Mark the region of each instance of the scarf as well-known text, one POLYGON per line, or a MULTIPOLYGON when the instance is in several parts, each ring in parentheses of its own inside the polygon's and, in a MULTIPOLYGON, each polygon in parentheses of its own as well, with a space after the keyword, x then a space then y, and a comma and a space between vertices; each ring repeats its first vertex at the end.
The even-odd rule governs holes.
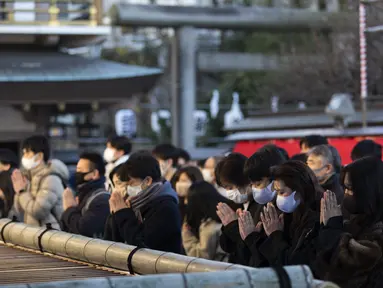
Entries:
POLYGON ((158 182, 153 184, 147 188, 143 190, 136 196, 130 198, 130 205, 139 221, 142 223, 143 221, 141 213, 141 208, 142 208, 155 199, 164 196, 172 196, 178 205, 178 196, 171 186, 170 182, 164 181, 166 182, 158 182))

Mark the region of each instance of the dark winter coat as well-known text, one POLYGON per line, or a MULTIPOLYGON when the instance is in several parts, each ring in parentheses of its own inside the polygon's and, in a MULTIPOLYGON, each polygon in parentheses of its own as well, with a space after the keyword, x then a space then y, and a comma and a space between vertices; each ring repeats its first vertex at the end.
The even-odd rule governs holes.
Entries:
POLYGON ((340 287, 355 288, 375 288, 382 287, 383 283, 383 262, 382 258, 383 252, 383 226, 382 222, 371 225, 366 224, 356 218, 347 223, 343 224, 343 217, 332 217, 326 226, 321 227, 318 240, 318 248, 320 249, 313 270, 316 277, 337 283, 340 287))
POLYGON ((103 238, 104 229, 107 218, 110 213, 109 202, 110 195, 105 190, 105 180, 103 177, 102 179, 84 184, 79 190, 78 193, 79 205, 75 207, 70 207, 62 214, 61 223, 62 230, 68 232, 94 238, 103 238))
POLYGON ((139 209, 142 220, 138 219, 135 212, 132 208, 125 208, 115 213, 109 217, 107 230, 110 231, 105 235, 105 239, 115 241, 120 241, 130 245, 142 247, 168 252, 181 253, 182 240, 181 239, 181 222, 177 195, 168 182, 163 185, 164 193, 159 193, 159 196, 151 200, 139 209))

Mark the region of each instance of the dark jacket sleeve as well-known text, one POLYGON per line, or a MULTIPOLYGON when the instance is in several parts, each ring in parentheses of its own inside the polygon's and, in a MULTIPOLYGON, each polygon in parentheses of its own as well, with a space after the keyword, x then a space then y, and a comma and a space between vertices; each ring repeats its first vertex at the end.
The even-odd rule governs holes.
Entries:
POLYGON ((265 261, 265 259, 261 253, 259 252, 259 248, 265 239, 266 235, 263 233, 254 232, 250 234, 249 234, 245 240, 245 243, 251 253, 251 259, 249 265, 250 263, 252 267, 262 267, 265 261))
POLYGON ((63 230, 70 233, 78 234, 89 237, 93 237, 96 235, 102 235, 104 231, 105 222, 109 214, 109 205, 108 200, 109 196, 105 195, 106 196, 100 196, 91 202, 88 209, 82 216, 81 210, 77 207, 73 207, 69 208, 63 213, 61 218, 62 226, 63 230))
POLYGON ((260 246, 259 250, 262 255, 266 258, 270 265, 274 266, 275 265, 287 265, 287 256, 288 252, 292 247, 285 241, 283 231, 276 231, 269 235, 269 236, 260 246))
POLYGON ((220 245, 223 250, 228 253, 232 253, 236 251, 237 243, 238 240, 242 241, 241 236, 240 238, 239 230, 238 221, 236 220, 221 228, 222 233, 220 237, 220 245))
MULTIPOLYGON (((169 240, 171 238, 177 237, 181 240, 181 227, 178 206, 174 204, 168 204, 160 203, 155 209, 151 215, 144 220, 144 223, 140 223, 136 217, 134 211, 130 208, 123 209, 115 213, 115 219, 124 240, 127 244, 161 250, 157 247, 163 247, 169 240)), ((180 253, 181 246, 181 241, 178 244, 179 247, 172 247, 180 253)))

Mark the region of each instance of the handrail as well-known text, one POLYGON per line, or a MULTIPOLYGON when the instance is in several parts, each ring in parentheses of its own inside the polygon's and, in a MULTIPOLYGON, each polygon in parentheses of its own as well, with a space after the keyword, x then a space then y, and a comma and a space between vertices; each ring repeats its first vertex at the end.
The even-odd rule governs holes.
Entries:
POLYGON ((45 24, 51 26, 74 25, 79 25, 96 26, 102 24, 102 0, 34 0, 0 0, 0 24, 25 25, 40 25, 45 24), (29 8, 20 8, 15 4, 27 4, 29 3, 36 6, 35 7, 29 8), (75 8, 65 6, 71 4, 80 5, 83 7, 75 8), (70 18, 75 14, 79 14, 81 19, 74 19, 70 18), (25 21, 21 19, 23 16, 27 18, 31 17, 35 19, 25 21), (26 12, 30 15, 25 16, 26 12), (22 17, 20 13, 24 14, 22 17))
MULTIPOLYGON (((254 283, 260 279, 270 279, 264 281, 270 281, 276 284, 277 278, 275 272, 271 269, 258 269, 237 265, 184 256, 176 254, 146 249, 141 249, 133 251, 136 247, 119 243, 90 238, 55 230, 48 230, 45 228, 31 226, 21 223, 14 222, 8 219, 0 219, 0 232, 3 242, 19 246, 33 250, 64 257, 119 270, 128 271, 128 258, 131 259, 131 265, 135 273, 143 275, 152 274, 179 273, 208 272, 227 271, 221 277, 212 277, 217 279, 226 275, 238 275, 249 282, 249 276, 254 283), (134 254, 129 257, 132 252, 134 254)), ((310 270, 307 266, 291 266, 285 268, 288 275, 294 283, 293 287, 318 287, 317 284, 324 284, 315 280, 310 270)), ((184 286, 173 286, 171 287, 182 287, 184 286)))

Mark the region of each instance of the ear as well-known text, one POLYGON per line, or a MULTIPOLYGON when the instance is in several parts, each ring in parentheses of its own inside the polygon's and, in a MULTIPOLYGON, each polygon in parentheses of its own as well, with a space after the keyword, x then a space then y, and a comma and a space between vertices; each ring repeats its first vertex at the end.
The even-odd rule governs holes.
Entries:
POLYGON ((148 187, 152 185, 153 181, 152 177, 148 176, 147 178, 146 176, 145 183, 148 187))
POLYGON ((101 177, 100 173, 96 168, 94 171, 94 179, 97 179, 101 177))
POLYGON ((332 164, 327 164, 326 167, 327 171, 330 173, 335 170, 332 164))
POLYGON ((169 159, 168 162, 169 166, 173 167, 174 164, 173 159, 169 159))

